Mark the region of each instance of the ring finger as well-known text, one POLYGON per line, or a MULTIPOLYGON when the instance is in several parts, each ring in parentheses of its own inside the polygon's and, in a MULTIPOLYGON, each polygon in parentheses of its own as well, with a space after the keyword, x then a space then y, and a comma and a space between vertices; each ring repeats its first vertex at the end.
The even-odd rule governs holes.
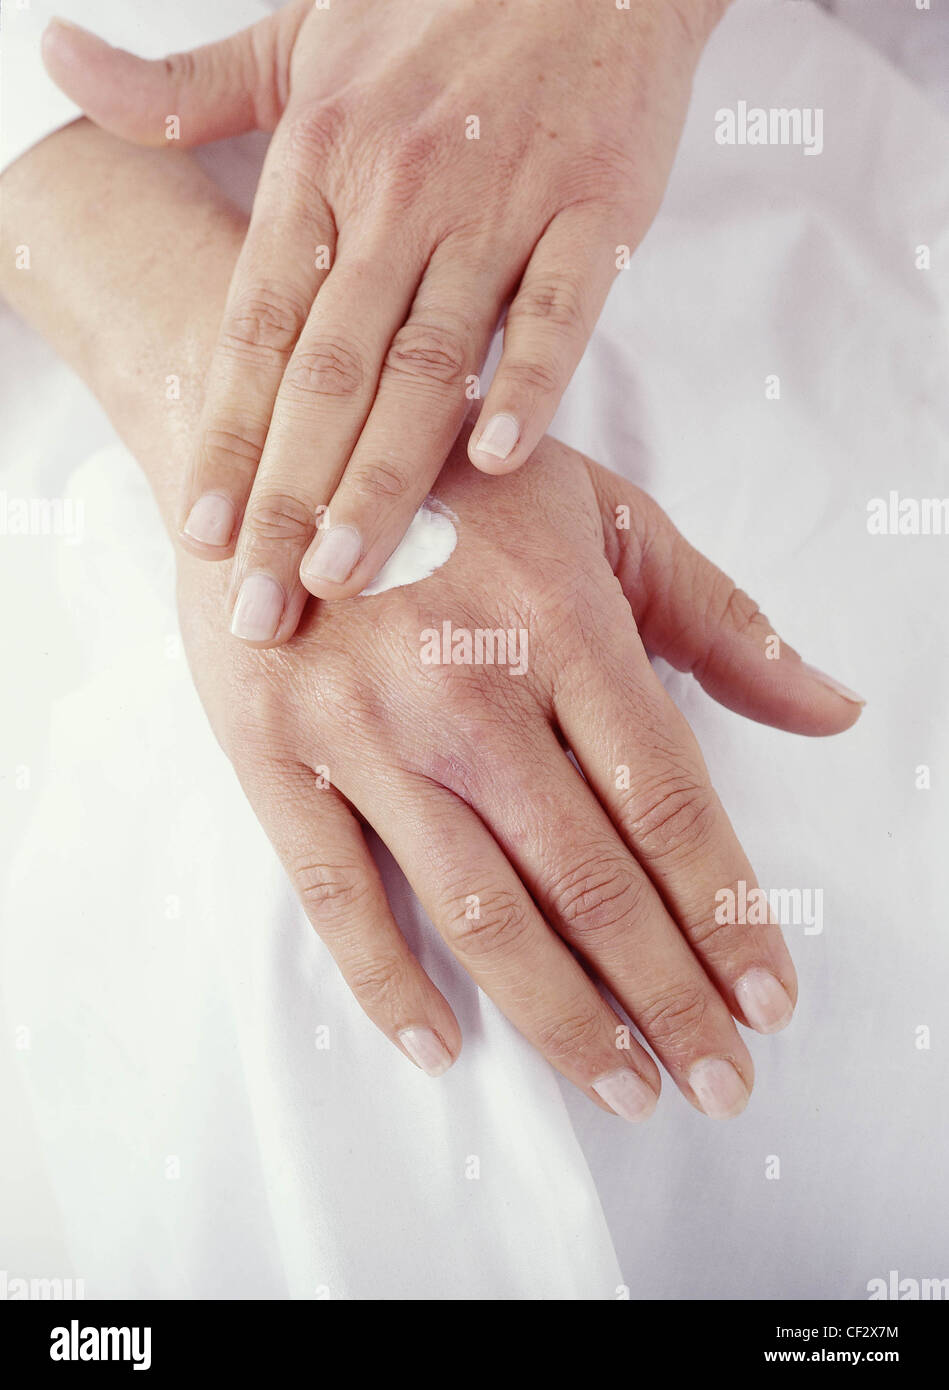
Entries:
POLYGON ((529 757, 482 758, 469 790, 474 808, 483 817, 553 928, 588 961, 633 1019, 688 1100, 712 1118, 722 1118, 739 1113, 747 1102, 753 1082, 753 1064, 725 1004, 670 916, 652 883, 617 835, 615 828, 550 731, 529 757))

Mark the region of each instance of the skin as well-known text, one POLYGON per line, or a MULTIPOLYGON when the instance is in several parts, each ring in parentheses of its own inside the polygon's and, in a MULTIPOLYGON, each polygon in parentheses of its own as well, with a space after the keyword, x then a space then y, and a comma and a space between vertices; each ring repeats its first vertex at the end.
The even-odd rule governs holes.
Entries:
MULTIPOLYGON (((562 1074, 602 1105, 593 1083, 627 1072, 643 1119, 660 1091, 659 1069, 594 983, 604 983, 693 1106, 709 1105, 693 1088, 697 1063, 718 1058, 734 1078, 732 1114, 743 1106, 753 1083, 752 1061, 732 1019, 748 1023, 738 982, 751 970, 768 971, 785 990, 788 1016, 797 991, 793 967, 777 926, 720 926, 714 919, 715 892, 754 875, 712 787, 695 738, 651 670, 646 649, 695 674, 710 695, 748 717, 811 736, 841 731, 857 720, 859 708, 815 676, 787 646, 775 662, 764 654, 771 627, 752 601, 682 539, 663 512, 639 489, 548 438, 522 470, 494 480, 469 468, 462 439, 437 482, 437 494, 458 516, 459 543, 451 559, 427 581, 373 597, 309 606, 293 642, 274 648, 233 643, 218 621, 229 570, 178 552, 180 621, 191 668, 211 724, 317 929, 369 1017, 404 1051, 404 1029, 429 1030, 453 1061, 462 1043, 452 1009, 411 954, 392 915, 359 822, 369 822, 389 847, 451 950, 522 1032, 562 1074), (454 627, 526 629, 531 657, 521 677, 495 665, 426 665, 420 658, 420 634, 449 620, 454 627), (628 530, 615 524, 622 506, 630 508, 628 530), (586 781, 565 755, 572 748, 586 781)), ((81 121, 43 142, 4 174, 1 289, 87 379, 144 469, 171 533, 180 478, 173 462, 200 419, 208 363, 231 271, 246 231, 243 220, 188 158, 136 150, 81 121), (181 397, 170 406, 162 386, 169 371, 181 378, 181 397), (32 271, 13 271, 15 246, 30 245, 32 271)))
POLYGON ((181 543, 206 560, 236 556, 225 609, 237 635, 249 636, 233 610, 245 578, 265 575, 277 586, 269 637, 279 645, 295 632, 308 592, 326 600, 359 594, 391 554, 430 488, 466 416, 493 333, 507 308, 502 360, 467 441, 470 460, 491 474, 521 467, 539 443, 586 344, 623 255, 638 246, 661 203, 684 119, 696 62, 727 0, 631 0, 626 10, 609 0, 552 0, 523 6, 500 0, 348 0, 322 8, 298 0, 229 41, 148 63, 75 29, 53 23, 44 39, 44 59, 52 76, 96 122, 125 138, 167 148, 169 112, 181 121, 174 139, 187 146, 257 127, 274 132, 248 231, 229 291, 175 524, 181 543), (499 419, 514 433, 507 453, 488 423, 499 419))

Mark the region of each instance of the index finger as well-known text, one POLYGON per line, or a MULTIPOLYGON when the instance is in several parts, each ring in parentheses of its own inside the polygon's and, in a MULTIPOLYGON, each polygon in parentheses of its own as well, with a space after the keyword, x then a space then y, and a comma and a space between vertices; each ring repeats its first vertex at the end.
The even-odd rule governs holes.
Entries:
POLYGON ((406 320, 389 345, 372 407, 328 506, 331 525, 321 530, 300 563, 300 578, 310 593, 322 598, 343 598, 359 593, 372 581, 398 545, 441 470, 462 425, 470 402, 466 392, 482 367, 504 298, 505 278, 477 252, 456 240, 446 241, 435 251, 406 320))

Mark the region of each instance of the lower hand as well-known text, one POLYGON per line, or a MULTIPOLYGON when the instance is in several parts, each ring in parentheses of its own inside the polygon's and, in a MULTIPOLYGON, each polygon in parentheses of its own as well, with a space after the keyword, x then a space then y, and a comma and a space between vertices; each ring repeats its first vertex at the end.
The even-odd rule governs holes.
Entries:
POLYGON ((452 1010, 409 951, 392 915, 354 813, 369 822, 392 852, 451 951, 526 1037, 573 1083, 632 1120, 647 1117, 659 1091, 658 1068, 625 1026, 627 1014, 691 1103, 714 1117, 741 1111, 752 1087, 752 1062, 732 1018, 767 1033, 787 1024, 797 995, 794 970, 777 925, 717 924, 716 893, 755 881, 689 729, 652 671, 643 645, 699 677, 713 696, 748 716, 801 732, 828 733, 852 724, 859 708, 818 681, 788 647, 776 662, 765 655, 772 628, 750 600, 681 539, 659 508, 637 489, 550 439, 525 469, 498 482, 469 470, 460 445, 438 483, 437 496, 458 514, 459 542, 445 567, 417 585, 309 610, 295 639, 283 648, 257 651, 230 642, 217 621, 218 572, 183 559, 181 619, 193 671, 210 719, 308 912, 365 1011, 393 1042, 434 1073, 450 1065, 461 1045, 452 1010), (523 674, 495 664, 430 664, 432 629, 440 643, 446 623, 453 634, 500 630, 519 632, 523 674), (613 1011, 589 976, 608 987, 624 1014, 613 1011), (617 507, 629 507, 630 530, 616 529, 617 507))

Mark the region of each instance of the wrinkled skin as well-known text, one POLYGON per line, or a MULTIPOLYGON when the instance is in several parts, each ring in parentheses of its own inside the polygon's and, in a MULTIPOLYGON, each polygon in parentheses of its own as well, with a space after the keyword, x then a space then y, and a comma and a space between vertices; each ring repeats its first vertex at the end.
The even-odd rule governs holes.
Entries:
POLYGON ((126 138, 166 147, 168 112, 181 122, 175 141, 190 145, 255 126, 274 131, 247 236, 234 276, 210 374, 207 400, 177 520, 182 544, 211 560, 238 554, 225 606, 238 636, 260 638, 233 614, 245 578, 268 575, 274 600, 263 626, 276 644, 293 634, 308 592, 330 599, 358 594, 396 546, 436 476, 465 416, 492 334, 507 304, 504 353, 472 434, 469 452, 474 464, 492 473, 523 465, 545 432, 625 254, 638 246, 662 200, 686 111, 694 67, 726 0, 634 0, 623 10, 609 0, 555 0, 523 5, 497 0, 349 0, 323 9, 301 0, 226 42, 150 64, 57 25, 46 34, 44 56, 52 76, 97 122, 126 138), (488 444, 484 426, 497 417, 516 424, 516 439, 488 444), (333 536, 342 548, 331 570, 324 568, 333 536))

